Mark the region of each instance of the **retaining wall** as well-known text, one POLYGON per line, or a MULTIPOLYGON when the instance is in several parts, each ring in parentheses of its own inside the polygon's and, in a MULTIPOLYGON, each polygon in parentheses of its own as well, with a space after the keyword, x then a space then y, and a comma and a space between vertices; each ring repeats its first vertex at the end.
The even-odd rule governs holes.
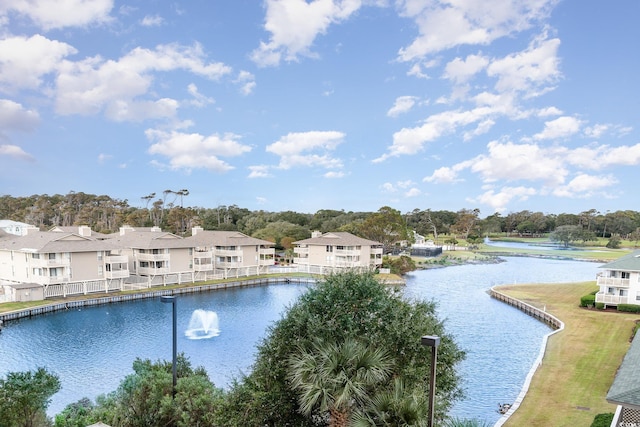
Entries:
POLYGON ((83 299, 64 301, 58 301, 44 305, 10 312, 0 313, 0 324, 7 321, 30 317, 48 313, 76 308, 125 302, 156 297, 213 291, 222 289, 261 286, 285 282, 298 284, 307 283, 315 283, 315 279, 311 278, 297 277, 291 277, 289 278, 262 278, 220 283, 191 286, 182 288, 164 289, 157 289, 144 292, 83 299))
POLYGON ((501 427, 519 407, 522 401, 525 397, 533 377, 537 369, 542 363, 549 337, 563 330, 564 328, 564 323, 556 317, 531 305, 514 298, 501 293, 492 287, 489 292, 490 296, 519 309, 525 313, 547 324, 555 330, 545 335, 542 342, 539 353, 528 374, 521 390, 515 401, 511 405, 509 409, 494 425, 494 427, 501 427))

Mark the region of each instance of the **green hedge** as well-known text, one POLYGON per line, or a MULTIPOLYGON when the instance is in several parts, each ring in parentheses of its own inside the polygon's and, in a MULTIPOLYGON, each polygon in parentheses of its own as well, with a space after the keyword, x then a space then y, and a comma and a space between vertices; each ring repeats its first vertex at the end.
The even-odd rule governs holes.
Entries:
POLYGON ((595 304, 596 309, 603 310, 605 309, 605 304, 600 302, 599 302, 595 304))
POLYGON ((585 295, 580 298, 580 306, 583 307, 590 307, 594 306, 595 302, 595 295, 593 294, 587 294, 589 295, 585 295))
POLYGON ((630 304, 619 304, 617 308, 617 310, 623 312, 640 313, 640 305, 630 304))
POLYGON ((613 420, 614 414, 612 413, 603 413, 595 416, 593 423, 592 422, 591 427, 609 427, 611 424, 613 420))

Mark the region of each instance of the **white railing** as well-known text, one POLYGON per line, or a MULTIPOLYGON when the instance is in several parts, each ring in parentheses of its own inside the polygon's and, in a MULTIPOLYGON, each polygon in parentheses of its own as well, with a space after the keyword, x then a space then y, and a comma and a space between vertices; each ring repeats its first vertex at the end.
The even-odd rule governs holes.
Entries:
POLYGON ((628 288, 630 284, 630 279, 626 278, 625 279, 612 277, 598 276, 597 279, 597 286, 604 286, 621 287, 628 288))
POLYGON ((150 261, 148 262, 157 261, 169 261, 171 256, 167 253, 158 254, 138 253, 137 255, 136 253, 136 258, 140 261, 150 261))
POLYGON ((138 267, 138 274, 145 275, 151 275, 166 274, 170 273, 170 271, 169 267, 138 267))
POLYGON ((598 292, 595 299, 596 303, 613 304, 625 304, 628 300, 628 296, 620 296, 598 292))
POLYGON ((213 263, 211 262, 207 263, 201 263, 203 264, 194 263, 193 267, 194 271, 200 272, 207 271, 212 271, 213 269, 213 263))
POLYGON ((242 256, 243 252, 240 250, 234 250, 220 249, 216 249, 215 251, 215 255, 220 256, 242 256))
POLYGON ((70 260, 71 259, 67 258, 58 257, 54 259, 43 258, 37 259, 32 259, 31 264, 34 267, 41 267, 46 268, 44 267, 66 266, 70 266, 70 260))
POLYGON ((105 263, 108 264, 127 264, 128 262, 128 256, 126 255, 110 255, 105 257, 105 263))
POLYGON ((112 279, 125 278, 129 277, 130 273, 128 269, 124 269, 120 270, 117 270, 105 271, 105 277, 109 279, 112 279))

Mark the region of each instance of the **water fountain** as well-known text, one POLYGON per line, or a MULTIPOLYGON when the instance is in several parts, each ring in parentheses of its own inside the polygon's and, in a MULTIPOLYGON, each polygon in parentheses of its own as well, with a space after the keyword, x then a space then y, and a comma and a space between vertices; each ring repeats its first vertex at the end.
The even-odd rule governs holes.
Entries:
POLYGON ((188 328, 185 332, 185 335, 190 339, 204 339, 218 336, 220 332, 217 313, 213 311, 209 311, 201 309, 196 309, 191 316, 188 328))

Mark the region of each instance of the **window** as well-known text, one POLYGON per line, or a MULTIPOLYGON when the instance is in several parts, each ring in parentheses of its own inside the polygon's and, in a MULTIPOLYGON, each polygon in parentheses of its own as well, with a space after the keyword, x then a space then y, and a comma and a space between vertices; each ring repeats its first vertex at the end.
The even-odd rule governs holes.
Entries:
POLYGON ((40 259, 40 254, 38 253, 33 253, 32 256, 33 259, 40 259))
POLYGON ((103 251, 97 251, 97 259, 98 261, 102 261, 103 259, 103 251))
POLYGON ((331 245, 327 245, 326 248, 326 252, 333 252, 333 246, 331 245))
POLYGON ((51 260, 55 260, 56 258, 56 254, 54 253, 49 253, 48 255, 48 259, 51 260))
POLYGON ((98 276, 101 277, 103 276, 103 267, 102 265, 98 265, 98 276))
POLYGON ((630 272, 623 271, 622 273, 621 271, 621 278, 624 279, 629 279, 630 277, 630 272))

